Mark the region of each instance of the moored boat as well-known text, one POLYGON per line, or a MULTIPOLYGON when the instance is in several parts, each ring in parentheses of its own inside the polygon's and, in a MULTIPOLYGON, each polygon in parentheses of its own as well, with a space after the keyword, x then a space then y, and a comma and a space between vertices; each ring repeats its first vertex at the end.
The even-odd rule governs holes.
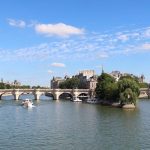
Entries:
POLYGON ((97 104, 101 102, 99 101, 95 98, 89 98, 85 101, 88 103, 93 104, 97 104))
POLYGON ((74 97, 72 101, 75 102, 81 102, 83 101, 78 98, 78 97, 74 97))

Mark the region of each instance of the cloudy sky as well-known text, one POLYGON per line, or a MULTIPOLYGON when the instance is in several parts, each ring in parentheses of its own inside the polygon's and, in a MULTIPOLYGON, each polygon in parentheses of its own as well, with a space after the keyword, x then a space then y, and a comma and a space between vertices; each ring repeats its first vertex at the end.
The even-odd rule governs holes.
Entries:
POLYGON ((124 72, 132 73, 139 76, 144 73, 147 81, 150 82, 150 8, 149 10, 150 0, 70 0, 23 0, 2 0, 0 4, 0 77, 7 81, 12 81, 16 79, 20 81, 24 84, 35 85, 43 85, 48 86, 51 78, 55 76, 73 75, 84 69, 91 69, 95 70, 97 74, 101 74, 101 67, 103 64, 105 72, 110 72, 113 70, 117 70, 124 72))

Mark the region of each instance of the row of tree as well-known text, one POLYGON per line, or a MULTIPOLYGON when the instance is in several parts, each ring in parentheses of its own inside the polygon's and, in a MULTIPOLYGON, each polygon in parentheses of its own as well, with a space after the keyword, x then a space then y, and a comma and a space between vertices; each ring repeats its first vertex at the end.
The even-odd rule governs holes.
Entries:
POLYGON ((101 76, 99 76, 97 85, 96 90, 97 97, 102 100, 109 102, 120 102, 122 104, 129 104, 133 103, 136 104, 136 99, 138 98, 140 91, 139 92, 140 86, 140 85, 137 79, 133 77, 129 76, 125 76, 120 78, 118 82, 116 82, 114 78, 108 74, 104 73, 102 73, 101 76))
POLYGON ((0 82, 0 89, 32 89, 30 88, 35 89, 41 88, 39 89, 45 89, 46 87, 41 86, 37 85, 37 86, 23 85, 18 86, 14 85, 12 85, 5 83, 0 82))
POLYGON ((25 89, 29 89, 31 87, 28 85, 24 85, 18 86, 12 85, 5 83, 0 83, 0 89, 11 89, 20 88, 25 89))
POLYGON ((85 82, 81 81, 80 79, 76 77, 71 77, 73 78, 66 79, 64 82, 60 83, 59 88, 64 89, 75 89, 73 88, 84 89, 86 87, 85 82))

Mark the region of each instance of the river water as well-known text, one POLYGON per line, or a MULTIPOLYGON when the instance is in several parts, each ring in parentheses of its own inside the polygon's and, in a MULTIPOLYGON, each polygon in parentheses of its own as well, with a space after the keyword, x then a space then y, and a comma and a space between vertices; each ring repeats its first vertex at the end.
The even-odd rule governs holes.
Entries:
POLYGON ((150 150, 150 100, 142 100, 138 101, 138 105, 137 109, 133 110, 124 110, 117 108, 111 108, 111 107, 82 103, 76 103, 69 101, 65 100, 55 101, 48 99, 43 99, 39 101, 33 101, 36 107, 29 109, 20 106, 21 100, 17 101, 11 100, 7 97, 0 101, 0 150, 150 150))

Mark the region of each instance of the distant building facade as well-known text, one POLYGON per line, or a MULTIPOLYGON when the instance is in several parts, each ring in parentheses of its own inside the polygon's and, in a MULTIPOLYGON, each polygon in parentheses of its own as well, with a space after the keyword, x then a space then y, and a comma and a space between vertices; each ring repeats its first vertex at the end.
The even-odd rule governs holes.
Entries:
POLYGON ((121 71, 112 71, 110 74, 111 76, 115 78, 116 81, 118 81, 122 75, 120 72, 121 71))
POLYGON ((75 76, 78 77, 81 83, 83 83, 83 88, 88 89, 93 89, 93 91, 96 87, 97 81, 97 76, 95 75, 95 71, 93 70, 81 70, 83 71, 79 71, 79 74, 75 76))
MULTIPOLYGON (((80 73, 79 74, 72 76, 77 78, 81 81, 79 82, 82 83, 82 87, 80 88, 87 89, 93 89, 93 91, 96 87, 97 81, 97 76, 95 75, 95 71, 93 70, 83 70, 78 72, 80 73)), ((70 78, 71 77, 65 76, 64 78, 58 77, 53 77, 53 79, 51 81, 51 86, 49 86, 53 89, 55 89, 59 88, 60 83, 61 83, 70 78)))
POLYGON ((8 85, 16 87, 21 86, 21 82, 20 82, 16 80, 12 81, 14 82, 10 82, 8 81, 4 82, 3 77, 0 82, 1 83, 5 84, 3 85, 8 85))
POLYGON ((65 81, 65 80, 60 77, 53 77, 53 79, 51 81, 51 89, 58 89, 60 84, 61 83, 65 81))
POLYGON ((122 73, 119 71, 112 71, 110 74, 111 76, 115 78, 116 82, 117 81, 121 78, 120 77, 126 76, 130 76, 136 78, 138 78, 136 79, 140 82, 138 83, 143 83, 145 78, 144 75, 142 75, 139 77, 129 73, 122 73))
POLYGON ((97 80, 98 76, 95 75, 91 77, 87 80, 86 84, 86 88, 89 89, 95 90, 97 84, 97 80))

